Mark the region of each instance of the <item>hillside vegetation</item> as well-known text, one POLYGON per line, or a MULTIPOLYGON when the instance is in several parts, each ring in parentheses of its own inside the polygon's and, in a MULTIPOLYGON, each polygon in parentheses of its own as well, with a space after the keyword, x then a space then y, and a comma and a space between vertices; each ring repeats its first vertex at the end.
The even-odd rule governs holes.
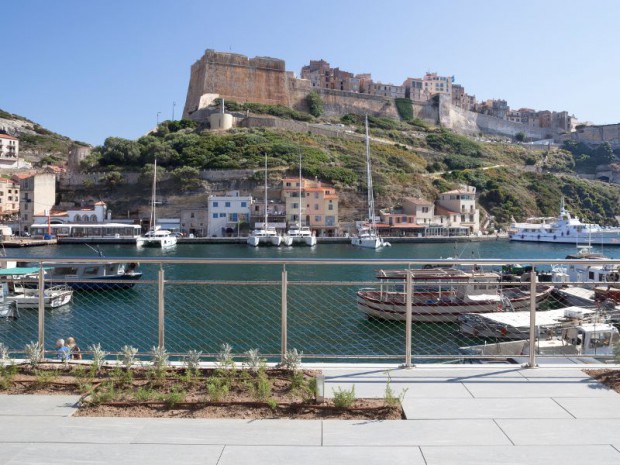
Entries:
MULTIPOLYGON (((479 194, 480 206, 501 225, 530 216, 551 216, 557 214, 561 196, 565 197, 571 211, 587 220, 608 224, 620 213, 620 186, 582 179, 576 176, 575 168, 582 172, 593 172, 596 164, 615 161, 615 155, 607 145, 592 148, 581 145, 565 145, 564 150, 533 152, 517 144, 502 142, 484 142, 435 127, 414 117, 403 107, 404 120, 369 117, 370 146, 376 201, 380 208, 398 207, 406 196, 415 196, 435 200, 439 193, 466 184, 475 186, 479 194)), ((200 170, 250 169, 257 172, 247 180, 257 186, 262 183, 264 161, 267 154, 271 185, 275 186, 283 175, 296 175, 301 154, 303 175, 335 185, 339 190, 344 221, 359 218, 363 211, 366 188, 364 128, 364 116, 346 115, 339 119, 318 117, 277 106, 225 102, 227 108, 305 121, 339 123, 348 137, 331 137, 304 132, 262 128, 211 131, 192 121, 164 121, 153 133, 135 140, 110 137, 82 165, 86 171, 107 172, 101 184, 84 186, 85 192, 106 199, 114 209, 115 202, 122 204, 122 210, 131 208, 131 193, 138 194, 134 188, 124 185, 122 172, 136 171, 141 173, 141 189, 147 193, 155 158, 162 173, 168 172, 167 181, 162 184, 162 195, 204 197, 212 187, 200 179, 200 170)), ((0 111, 0 121, 11 121, 20 138, 22 151, 39 155, 38 161, 65 158, 73 141, 45 129, 28 119, 0 111)), ((144 195, 134 201, 143 202, 144 195)))

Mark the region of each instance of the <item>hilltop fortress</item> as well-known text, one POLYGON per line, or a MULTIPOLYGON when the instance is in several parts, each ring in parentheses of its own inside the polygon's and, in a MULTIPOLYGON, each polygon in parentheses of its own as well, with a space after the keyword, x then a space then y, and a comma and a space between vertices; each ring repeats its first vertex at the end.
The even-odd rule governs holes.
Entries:
POLYGON ((207 122, 213 101, 218 98, 244 103, 278 104, 307 112, 306 96, 315 90, 323 100, 325 116, 340 116, 349 113, 400 118, 395 99, 407 99, 411 101, 413 116, 463 134, 476 135, 481 133, 513 137, 521 132, 531 139, 580 140, 592 144, 608 140, 614 145, 620 145, 620 125, 612 125, 604 130, 590 129, 575 131, 576 119, 565 112, 536 111, 531 109, 510 110, 505 100, 476 101, 475 96, 468 95, 462 86, 453 83, 454 77, 443 77, 431 72, 423 78, 408 78, 401 86, 373 81, 370 74, 354 74, 331 67, 324 60, 314 61, 302 68, 301 78, 286 69, 284 60, 267 57, 249 58, 241 54, 219 52, 209 49, 192 66, 183 118, 207 122))

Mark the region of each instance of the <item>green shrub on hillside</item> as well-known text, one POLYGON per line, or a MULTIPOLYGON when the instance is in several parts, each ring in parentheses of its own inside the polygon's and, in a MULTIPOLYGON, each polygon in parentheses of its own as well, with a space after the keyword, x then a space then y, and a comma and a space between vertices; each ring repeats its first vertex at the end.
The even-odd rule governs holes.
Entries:
POLYGON ((471 157, 482 157, 488 155, 482 145, 464 136, 458 135, 442 129, 439 133, 429 134, 426 137, 426 141, 429 147, 441 152, 458 154, 471 157))
POLYGON ((306 100, 309 110, 309 112, 312 116, 317 117, 322 116, 324 108, 323 107, 323 102, 320 96, 317 91, 312 91, 307 95, 306 100))
POLYGON ((405 98, 395 98, 395 102, 398 113, 402 120, 407 121, 413 121, 413 104, 411 99, 405 98))

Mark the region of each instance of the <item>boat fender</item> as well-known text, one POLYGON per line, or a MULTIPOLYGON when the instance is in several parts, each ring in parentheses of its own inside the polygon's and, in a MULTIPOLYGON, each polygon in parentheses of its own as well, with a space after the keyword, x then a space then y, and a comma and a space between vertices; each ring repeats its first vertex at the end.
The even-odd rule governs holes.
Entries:
POLYGON ((607 275, 607 281, 612 282, 616 282, 620 281, 620 274, 617 272, 612 272, 607 275))
POLYGON ((554 234, 553 239, 556 240, 556 235, 555 236, 554 234))
POLYGON ((537 239, 539 240, 540 239, 540 235, 537 235, 537 239))

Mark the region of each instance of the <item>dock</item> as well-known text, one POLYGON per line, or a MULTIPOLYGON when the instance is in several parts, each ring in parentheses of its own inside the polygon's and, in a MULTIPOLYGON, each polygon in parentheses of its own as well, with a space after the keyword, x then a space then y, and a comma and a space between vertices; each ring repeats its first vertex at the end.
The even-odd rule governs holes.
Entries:
POLYGON ((56 239, 40 239, 22 238, 17 239, 9 239, 0 242, 4 248, 10 248, 37 247, 41 246, 56 245, 59 241, 56 239))

